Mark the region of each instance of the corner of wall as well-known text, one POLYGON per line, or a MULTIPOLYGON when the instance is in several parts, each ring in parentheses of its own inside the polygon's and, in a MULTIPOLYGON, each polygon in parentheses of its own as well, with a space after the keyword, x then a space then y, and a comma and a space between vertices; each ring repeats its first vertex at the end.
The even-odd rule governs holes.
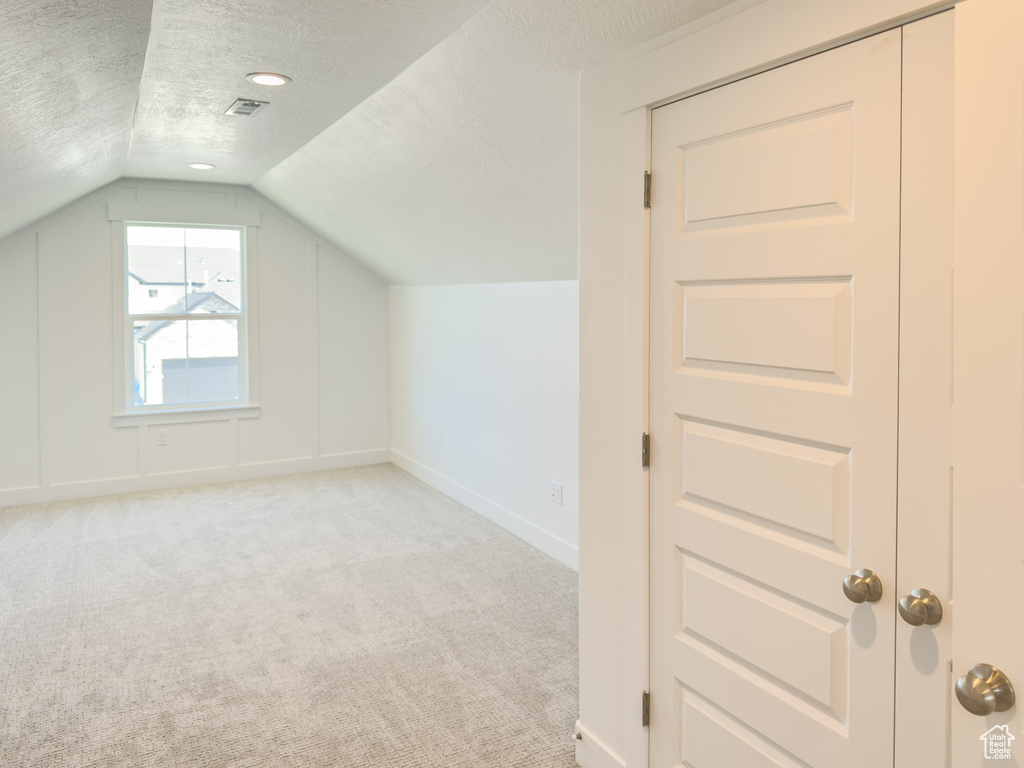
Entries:
POLYGON ((391 373, 391 456, 396 465, 513 533, 565 565, 578 571, 578 388, 577 281, 417 287, 389 288, 391 373), (562 484, 562 502, 551 501, 551 483, 562 484))
POLYGON ((417 478, 512 533, 559 562, 575 571, 579 570, 579 549, 562 540, 510 510, 392 448, 390 454, 392 463, 417 478))

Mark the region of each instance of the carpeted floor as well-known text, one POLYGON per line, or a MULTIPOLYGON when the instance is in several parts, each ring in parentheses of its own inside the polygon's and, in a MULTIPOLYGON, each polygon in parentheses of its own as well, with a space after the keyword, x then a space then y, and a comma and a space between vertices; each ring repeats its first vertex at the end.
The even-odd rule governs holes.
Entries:
POLYGON ((577 574, 390 464, 355 469, 0 510, 0 765, 12 768, 288 767, 302 766, 567 768, 574 765, 572 739, 577 710, 577 574))

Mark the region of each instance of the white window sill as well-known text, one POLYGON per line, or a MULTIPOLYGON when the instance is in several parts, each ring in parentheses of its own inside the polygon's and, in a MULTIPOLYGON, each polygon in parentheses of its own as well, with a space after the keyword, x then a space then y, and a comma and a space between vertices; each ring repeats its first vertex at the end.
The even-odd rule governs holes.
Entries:
POLYGON ((194 409, 168 410, 118 414, 112 415, 112 423, 115 428, 181 423, 191 423, 237 419, 256 418, 261 415, 261 407, 257 405, 243 406, 215 407, 194 409))

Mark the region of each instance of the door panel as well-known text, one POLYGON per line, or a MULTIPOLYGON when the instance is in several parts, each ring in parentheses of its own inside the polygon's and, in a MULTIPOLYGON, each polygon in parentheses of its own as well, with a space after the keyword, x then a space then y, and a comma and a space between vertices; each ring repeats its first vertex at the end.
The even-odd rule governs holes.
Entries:
POLYGON ((678 222, 682 232, 694 232, 771 222, 794 222, 827 216, 848 216, 851 212, 853 146, 852 141, 853 124, 852 105, 848 104, 810 114, 791 117, 777 123, 758 125, 754 131, 718 137, 681 148, 678 156, 679 168, 678 222))
POLYGON ((880 766, 892 763, 898 349, 901 33, 895 30, 656 110, 653 115, 651 305, 651 766, 746 766, 880 766), (874 569, 887 587, 880 603, 855 605, 842 594, 842 578, 860 568, 874 569))
POLYGON ((836 281, 750 283, 682 284, 679 289, 682 293, 681 366, 711 371, 728 372, 844 386, 849 385, 851 284, 849 278, 836 281))

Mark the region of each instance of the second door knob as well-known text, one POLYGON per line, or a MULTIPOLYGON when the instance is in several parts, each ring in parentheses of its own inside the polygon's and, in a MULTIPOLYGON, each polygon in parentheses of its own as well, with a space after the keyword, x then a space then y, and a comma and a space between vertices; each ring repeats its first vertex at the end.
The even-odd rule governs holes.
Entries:
POLYGON ((901 617, 909 624, 914 626, 927 625, 936 625, 941 621, 943 613, 941 604, 935 594, 926 589, 916 589, 899 601, 898 608, 901 617))
POLYGON ((854 603, 877 602, 882 598, 882 585, 878 576, 869 569, 861 569, 845 578, 843 584, 843 590, 848 599, 854 603))

